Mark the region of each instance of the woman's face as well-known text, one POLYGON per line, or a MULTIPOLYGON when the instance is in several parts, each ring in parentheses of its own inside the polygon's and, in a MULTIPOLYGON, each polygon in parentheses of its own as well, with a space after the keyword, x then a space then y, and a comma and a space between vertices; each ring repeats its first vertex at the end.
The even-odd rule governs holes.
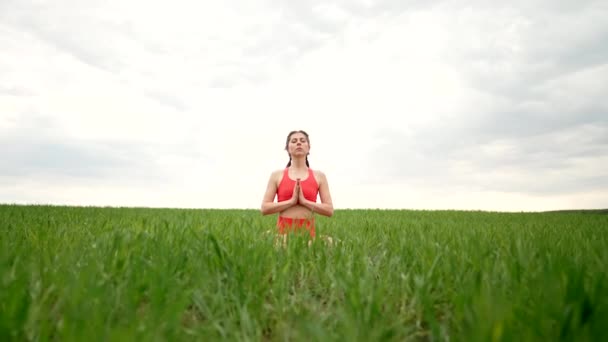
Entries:
POLYGON ((289 140, 288 149, 289 154, 293 157, 298 156, 304 156, 308 155, 310 148, 307 137, 302 133, 297 132, 291 135, 289 140))

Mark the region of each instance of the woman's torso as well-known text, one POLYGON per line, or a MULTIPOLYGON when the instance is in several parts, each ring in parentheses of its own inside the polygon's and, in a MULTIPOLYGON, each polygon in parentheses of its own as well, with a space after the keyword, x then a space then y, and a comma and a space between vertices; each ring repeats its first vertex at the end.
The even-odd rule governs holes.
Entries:
MULTIPOLYGON (((319 187, 315 173, 312 169, 308 168, 305 172, 296 172, 287 168, 279 176, 277 180, 277 197, 279 201, 287 200, 292 197, 293 192, 296 181, 294 180, 300 177, 300 185, 306 198, 311 201, 316 202, 319 187)), ((309 218, 311 214, 311 210, 302 205, 297 204, 279 213, 279 216, 293 218, 309 218)))

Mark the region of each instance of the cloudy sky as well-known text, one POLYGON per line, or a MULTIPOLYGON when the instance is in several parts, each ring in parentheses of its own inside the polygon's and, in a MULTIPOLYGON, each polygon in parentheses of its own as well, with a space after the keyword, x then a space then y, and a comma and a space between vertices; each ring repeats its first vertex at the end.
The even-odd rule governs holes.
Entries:
POLYGON ((284 167, 289 157, 283 149, 287 132, 298 128, 309 132, 311 140, 310 166, 327 173, 335 208, 459 209, 472 210, 525 211, 608 207, 608 1, 560 0, 495 2, 491 1, 315 0, 214 1, 180 0, 159 2, 134 0, 1 0, 0 9, 0 203, 207 208, 259 208, 270 172, 284 167))

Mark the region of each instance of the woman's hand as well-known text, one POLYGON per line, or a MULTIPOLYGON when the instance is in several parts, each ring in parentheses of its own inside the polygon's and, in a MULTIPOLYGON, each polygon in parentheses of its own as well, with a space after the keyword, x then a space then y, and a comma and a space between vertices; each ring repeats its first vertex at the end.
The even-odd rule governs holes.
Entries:
POLYGON ((307 201, 305 197, 304 196, 303 192, 299 186, 298 185, 299 190, 298 197, 298 204, 304 205, 306 202, 307 201))
POLYGON ((298 178, 294 187, 294 190, 290 202, 294 205, 298 204, 300 201, 300 197, 302 193, 300 186, 300 179, 298 178))

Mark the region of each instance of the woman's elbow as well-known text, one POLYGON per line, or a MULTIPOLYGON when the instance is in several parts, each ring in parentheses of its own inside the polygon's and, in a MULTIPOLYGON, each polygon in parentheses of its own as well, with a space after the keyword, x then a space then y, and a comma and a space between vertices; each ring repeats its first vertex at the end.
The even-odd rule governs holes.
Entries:
POLYGON ((267 215, 272 214, 272 212, 268 205, 265 203, 264 202, 261 206, 260 211, 262 215, 267 215))

